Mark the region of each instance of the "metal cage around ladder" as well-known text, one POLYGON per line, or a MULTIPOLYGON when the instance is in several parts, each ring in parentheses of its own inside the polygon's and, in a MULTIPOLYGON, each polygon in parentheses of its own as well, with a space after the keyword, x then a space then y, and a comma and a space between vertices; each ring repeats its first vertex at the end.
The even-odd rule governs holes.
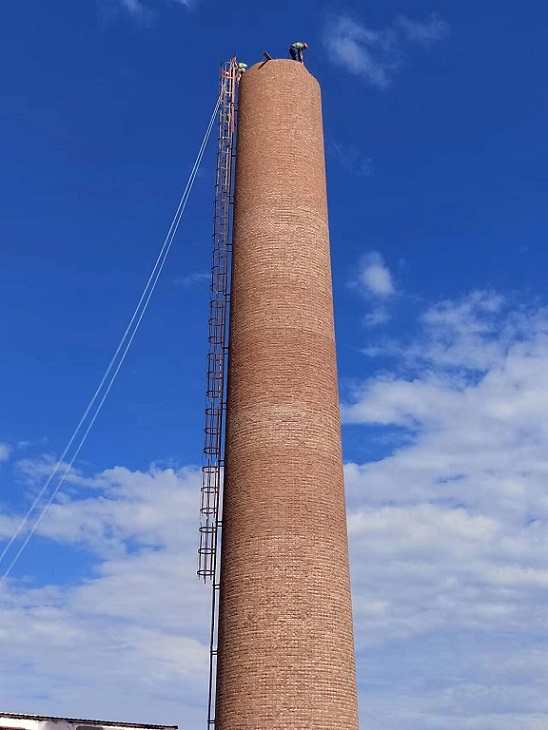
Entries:
POLYGON ((235 57, 222 64, 220 74, 220 100, 218 124, 217 157, 213 225, 213 237, 209 312, 206 402, 202 475, 200 540, 198 552, 198 574, 205 582, 212 581, 212 593, 208 709, 208 728, 214 727, 215 695, 215 681, 217 658, 217 617, 220 561, 218 554, 222 515, 222 490, 224 459, 224 430, 225 422, 228 350, 232 230, 233 187, 235 148, 237 87, 240 73, 237 61, 235 57))

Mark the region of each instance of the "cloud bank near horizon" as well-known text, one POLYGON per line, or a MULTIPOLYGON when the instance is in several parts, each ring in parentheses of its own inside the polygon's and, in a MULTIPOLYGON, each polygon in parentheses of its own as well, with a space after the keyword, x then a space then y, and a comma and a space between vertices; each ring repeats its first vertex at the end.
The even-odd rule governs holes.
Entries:
MULTIPOLYGON (((464 730, 538 730, 548 722, 545 609, 548 592, 548 464, 546 460, 548 389, 548 308, 516 306, 498 293, 478 290, 458 299, 437 302, 422 311, 411 336, 389 340, 380 335, 376 343, 364 348, 368 373, 378 357, 383 365, 344 395, 343 421, 378 452, 375 459, 345 465, 362 723, 386 730, 454 730, 455 724, 464 730)), ((2 610, 0 672, 4 678, 0 698, 12 710, 201 726, 205 716, 209 593, 195 578, 200 470, 189 468, 176 471, 152 466, 146 473, 118 467, 95 474, 73 471, 64 498, 55 504, 40 527, 40 545, 64 561, 88 559, 76 578, 58 580, 54 561, 39 581, 11 579, 0 596, 2 610)), ((46 465, 42 459, 24 459, 17 464, 24 484, 41 481, 46 465)), ((390 294, 386 277, 372 279, 380 296, 390 294)), ((12 522, 0 523, 6 538, 12 522)))

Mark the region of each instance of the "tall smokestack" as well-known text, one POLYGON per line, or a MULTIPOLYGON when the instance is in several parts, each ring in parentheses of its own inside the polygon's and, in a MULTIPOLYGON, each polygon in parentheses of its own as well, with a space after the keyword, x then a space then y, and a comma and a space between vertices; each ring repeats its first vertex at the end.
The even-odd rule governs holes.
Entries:
POLYGON ((216 730, 355 730, 358 726, 352 621, 333 316, 320 86, 301 63, 276 59, 249 69, 240 83, 236 170, 227 421, 216 708, 216 730))

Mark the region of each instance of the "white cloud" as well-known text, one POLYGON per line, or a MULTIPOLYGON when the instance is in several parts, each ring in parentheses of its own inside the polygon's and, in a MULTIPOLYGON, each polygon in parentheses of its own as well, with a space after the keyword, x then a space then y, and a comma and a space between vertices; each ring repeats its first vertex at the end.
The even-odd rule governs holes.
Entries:
POLYGON ((367 82, 382 88, 388 86, 391 74, 398 65, 398 55, 395 49, 396 38, 393 30, 374 31, 356 22, 347 16, 342 16, 331 20, 329 27, 325 34, 324 40, 327 50, 332 61, 350 72, 360 76, 367 82))
POLYGON ((373 251, 366 255, 363 259, 356 278, 352 283, 361 291, 369 295, 383 299, 389 297, 395 293, 395 289, 391 273, 380 253, 373 251))
POLYGON ((396 294, 396 290, 391 272, 380 253, 373 251, 363 257, 353 278, 348 282, 348 286, 356 290, 364 297, 370 308, 362 318, 362 324, 368 328, 379 327, 389 322, 392 316, 388 306, 389 300, 396 294))
POLYGON ((386 730, 393 730, 405 723, 406 730, 442 729, 507 730, 516 727, 538 730, 548 724, 548 701, 542 688, 548 680, 548 665, 539 666, 538 652, 548 649, 545 634, 548 588, 548 462, 546 457, 548 393, 548 310, 515 309, 493 292, 475 292, 457 302, 442 302, 425 312, 410 344, 393 342, 394 370, 368 378, 349 399, 342 412, 347 423, 363 424, 368 450, 375 449, 379 454, 366 464, 347 463, 346 472, 359 667, 370 685, 362 722, 386 730))
MULTIPOLYGON (((210 591, 195 578, 199 492, 199 471, 192 469, 177 471, 152 468, 144 474, 117 467, 87 479, 73 471, 64 501, 53 505, 38 531, 38 538, 63 547, 63 561, 80 560, 83 553, 92 556, 92 570, 85 569, 75 584, 55 583, 67 568, 53 564, 41 577, 45 587, 33 587, 34 580, 9 580, 0 591, 0 639, 3 648, 0 654, 1 702, 21 711, 180 724, 184 727, 203 725, 207 680, 208 609, 210 591)), ((35 471, 38 480, 43 470, 39 463, 35 471)))
MULTIPOLYGON (((369 460, 345 466, 362 725, 380 730, 544 730, 548 725, 546 610, 548 595, 548 422, 548 310, 515 309, 494 292, 475 292, 455 302, 444 301, 426 310, 409 340, 392 343, 393 369, 368 378, 347 400, 343 413, 346 421, 362 428, 361 441, 369 460)), ((39 530, 45 546, 62 546, 64 563, 86 556, 91 561, 72 582, 57 579, 55 560, 35 588, 30 580, 11 580, 0 596, 0 667, 2 704, 25 711, 177 723, 186 728, 202 727, 205 716, 209 592, 194 579, 199 497, 199 471, 152 468, 142 473, 119 467, 90 476, 73 471, 64 500, 54 506, 39 530)), ((40 479, 45 466, 27 461, 23 466, 28 479, 40 479)))
POLYGON ((6 541, 11 538, 14 533, 19 525, 20 519, 12 517, 6 514, 1 514, 2 506, 0 502, 0 541, 6 541))
POLYGON ((0 463, 9 459, 11 452, 11 446, 5 443, 0 442, 0 463))
POLYGON ((413 20, 401 15, 391 25, 381 30, 374 30, 354 20, 347 15, 340 15, 331 18, 324 34, 324 43, 332 62, 361 77, 365 82, 383 89, 390 84, 392 77, 401 64, 404 44, 414 43, 423 45, 442 38, 448 31, 448 23, 434 15, 423 21, 413 20))

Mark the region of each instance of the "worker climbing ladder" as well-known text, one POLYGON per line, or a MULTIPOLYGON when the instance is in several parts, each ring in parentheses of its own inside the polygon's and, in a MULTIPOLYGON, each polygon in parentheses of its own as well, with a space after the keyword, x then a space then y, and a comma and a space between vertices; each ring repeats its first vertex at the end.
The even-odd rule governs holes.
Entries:
POLYGON ((215 681, 217 657, 217 616, 220 562, 218 555, 222 515, 222 489, 224 458, 224 428, 226 404, 226 376, 228 353, 229 316, 233 190, 233 177, 235 146, 237 85, 240 74, 236 57, 221 65, 216 179, 213 222, 214 226, 210 291, 204 457, 202 472, 200 541, 198 553, 198 574, 205 582, 212 581, 212 596, 208 708, 208 729, 215 725, 215 681))

